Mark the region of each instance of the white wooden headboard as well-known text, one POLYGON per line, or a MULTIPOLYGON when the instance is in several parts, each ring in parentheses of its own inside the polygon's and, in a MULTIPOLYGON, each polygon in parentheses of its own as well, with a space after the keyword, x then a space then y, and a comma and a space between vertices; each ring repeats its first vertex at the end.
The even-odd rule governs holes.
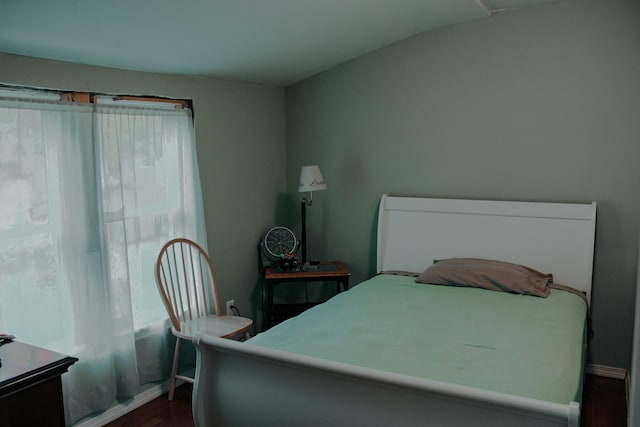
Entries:
POLYGON ((554 282, 564 284, 586 292, 589 302, 591 293, 596 219, 596 203, 578 204, 498 201, 401 197, 383 195, 380 202, 378 225, 377 272, 395 270, 421 272, 436 259, 459 257, 471 257, 500 260, 528 266, 542 272, 553 274, 554 282))

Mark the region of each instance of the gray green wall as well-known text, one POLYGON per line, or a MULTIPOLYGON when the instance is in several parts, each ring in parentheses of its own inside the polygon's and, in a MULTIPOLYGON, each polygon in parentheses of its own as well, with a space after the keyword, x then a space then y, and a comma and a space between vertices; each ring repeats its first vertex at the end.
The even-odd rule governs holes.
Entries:
MULTIPOLYGON (((640 1, 575 1, 507 12, 488 19, 428 32, 358 58, 286 89, 287 149, 287 180, 290 194, 294 200, 300 166, 319 163, 329 189, 314 195, 314 205, 308 210, 309 256, 343 259, 352 269, 355 283, 373 273, 374 226, 377 203, 382 193, 439 197, 576 202, 598 201, 598 220, 592 313, 595 335, 591 351, 591 363, 629 368, 640 206, 640 1)), ((292 226, 298 223, 295 204, 290 202, 292 226)))
POLYGON ((284 88, 158 74, 134 72, 0 54, 0 83, 80 91, 163 96, 193 99, 197 150, 202 185, 209 250, 214 262, 222 302, 233 297, 242 314, 253 317, 260 306, 260 296, 257 288, 257 263, 256 244, 266 229, 276 223, 277 194, 286 191, 284 88))

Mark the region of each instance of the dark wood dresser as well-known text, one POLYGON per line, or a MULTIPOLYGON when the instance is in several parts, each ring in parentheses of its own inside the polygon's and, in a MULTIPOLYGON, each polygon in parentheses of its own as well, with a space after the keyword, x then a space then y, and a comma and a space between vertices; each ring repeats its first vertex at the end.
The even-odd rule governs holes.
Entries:
POLYGON ((0 346, 0 358, 2 365, 0 369, 0 426, 65 426, 61 375, 79 359, 17 341, 13 341, 0 346))

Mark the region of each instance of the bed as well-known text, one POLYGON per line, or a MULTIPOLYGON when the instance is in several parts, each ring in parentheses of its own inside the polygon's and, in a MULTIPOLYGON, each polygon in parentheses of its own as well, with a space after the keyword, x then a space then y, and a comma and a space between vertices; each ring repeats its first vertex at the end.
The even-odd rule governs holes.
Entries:
POLYGON ((595 230, 595 203, 577 204, 513 202, 394 197, 384 195, 379 203, 377 240, 377 275, 328 301, 243 343, 203 335, 196 338, 197 359, 193 401, 194 422, 200 426, 237 425, 282 425, 309 426, 343 425, 368 426, 453 425, 579 426, 587 309, 590 300, 595 230), (569 285, 585 297, 552 288, 546 298, 481 289, 415 283, 416 278, 406 272, 419 274, 435 260, 460 258, 487 259, 517 264, 553 274, 553 282, 569 285))

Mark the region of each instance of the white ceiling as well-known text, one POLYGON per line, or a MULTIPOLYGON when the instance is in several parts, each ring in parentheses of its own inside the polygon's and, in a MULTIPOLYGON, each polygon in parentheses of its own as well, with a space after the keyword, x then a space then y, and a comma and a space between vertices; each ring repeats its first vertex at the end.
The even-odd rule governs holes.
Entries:
POLYGON ((282 85, 289 85, 338 64, 424 31, 443 26, 488 18, 497 11, 559 1, 555 0, 0 0, 0 52, 79 63, 143 71, 213 77, 223 79, 282 85))

